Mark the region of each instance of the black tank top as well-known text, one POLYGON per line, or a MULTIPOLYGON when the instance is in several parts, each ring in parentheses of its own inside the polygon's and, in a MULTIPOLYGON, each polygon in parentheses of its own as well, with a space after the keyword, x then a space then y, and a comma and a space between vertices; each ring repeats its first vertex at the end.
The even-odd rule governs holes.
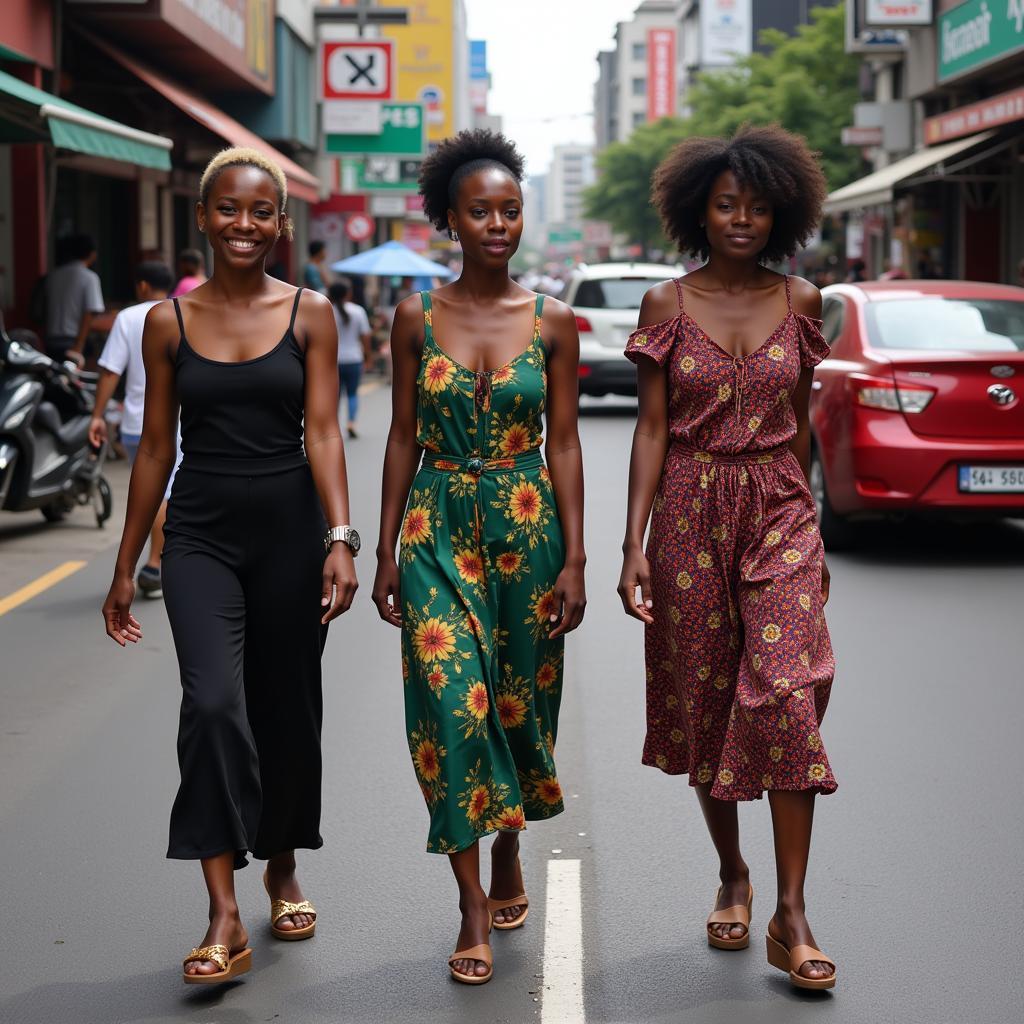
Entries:
POLYGON ((304 354, 294 335, 294 325, 302 288, 296 293, 288 328, 278 344, 269 352, 253 359, 231 362, 207 359, 188 344, 178 298, 172 299, 181 332, 175 363, 181 422, 182 467, 227 474, 258 475, 295 468, 306 463, 303 445, 303 423, 305 376, 304 354))

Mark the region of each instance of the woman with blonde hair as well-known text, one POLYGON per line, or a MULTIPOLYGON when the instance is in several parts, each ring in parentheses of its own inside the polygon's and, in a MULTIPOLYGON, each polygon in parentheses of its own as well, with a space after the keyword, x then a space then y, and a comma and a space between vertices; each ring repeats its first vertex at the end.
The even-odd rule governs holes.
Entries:
POLYGON ((269 863, 263 877, 270 899, 273 936, 291 941, 313 936, 317 915, 297 881, 294 850, 319 848, 322 698, 320 661, 328 623, 349 607, 357 585, 353 562, 360 540, 349 524, 345 454, 338 422, 337 336, 330 301, 309 289, 296 289, 266 275, 266 264, 280 236, 289 231, 286 182, 281 169, 256 150, 229 149, 214 157, 202 177, 196 217, 213 253, 213 275, 185 297, 159 303, 148 313, 142 342, 147 381, 143 430, 131 478, 125 526, 103 615, 107 634, 122 647, 142 639, 141 625, 131 612, 134 568, 175 461, 175 434, 180 410, 183 459, 169 499, 162 582, 183 685, 177 750, 182 781, 171 812, 169 858, 200 860, 209 896, 209 928, 183 963, 183 981, 210 984, 234 978, 250 969, 251 952, 236 901, 233 871, 245 865, 247 851, 269 863))

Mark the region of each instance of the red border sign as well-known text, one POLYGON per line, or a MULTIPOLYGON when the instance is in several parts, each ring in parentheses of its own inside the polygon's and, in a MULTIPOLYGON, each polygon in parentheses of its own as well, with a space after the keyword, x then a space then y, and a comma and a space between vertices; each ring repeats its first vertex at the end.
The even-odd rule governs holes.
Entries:
POLYGON ((374 219, 365 213, 356 213, 347 218, 345 225, 345 231, 348 238, 354 242, 365 242, 373 236, 376 226, 374 219))
POLYGON ((984 130, 1024 119, 1024 88, 1018 88, 970 105, 925 119, 923 124, 925 142, 929 145, 973 134, 984 130))
POLYGON ((392 100, 393 94, 395 44, 391 39, 325 41, 321 46, 320 69, 321 100, 392 100))
POLYGON ((676 114, 676 33, 675 29, 655 28, 647 31, 648 74, 647 89, 647 120, 652 121, 676 114))

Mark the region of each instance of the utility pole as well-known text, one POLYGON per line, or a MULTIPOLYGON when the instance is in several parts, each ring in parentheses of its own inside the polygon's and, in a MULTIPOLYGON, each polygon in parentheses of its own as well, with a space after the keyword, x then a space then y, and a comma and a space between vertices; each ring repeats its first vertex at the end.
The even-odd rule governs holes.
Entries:
POLYGON ((409 20, 408 9, 399 7, 380 8, 376 4, 376 0, 351 0, 344 5, 325 6, 321 5, 314 8, 314 17, 316 24, 342 24, 355 25, 360 38, 364 37, 366 29, 369 25, 407 24, 409 20))

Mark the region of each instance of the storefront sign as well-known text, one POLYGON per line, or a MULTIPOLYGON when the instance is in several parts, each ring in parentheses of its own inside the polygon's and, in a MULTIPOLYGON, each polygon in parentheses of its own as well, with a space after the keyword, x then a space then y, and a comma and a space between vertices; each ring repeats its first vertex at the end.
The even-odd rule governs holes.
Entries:
POLYGON ((419 156, 425 152, 425 125, 422 105, 414 103, 383 103, 381 107, 381 131, 375 134, 325 134, 325 149, 327 153, 376 154, 419 156))
POLYGON ((893 0, 866 0, 865 23, 872 26, 896 26, 927 25, 931 24, 933 12, 932 0, 924 0, 897 2, 893 0))
POLYGON ((654 121, 664 117, 674 116, 676 112, 676 33, 674 29, 666 28, 654 28, 647 31, 647 60, 648 64, 647 87, 647 121, 654 121))
POLYGON ((941 15, 938 22, 938 80, 944 82, 1024 50, 1024 0, 967 0, 959 6, 941 15))
POLYGON ((702 65, 732 65, 738 57, 750 55, 752 47, 752 0, 704 0, 700 7, 700 61, 702 65))
POLYGON ((925 142, 930 145, 973 134, 984 130, 1024 119, 1024 88, 1019 88, 976 103, 925 119, 923 125, 925 142))
POLYGON ((422 161, 417 159, 403 159, 388 157, 370 157, 365 160, 345 159, 342 163, 340 181, 340 191, 347 193, 416 193, 418 186, 418 180, 422 161))
POLYGON ((871 127, 847 126, 841 129, 841 144, 846 146, 867 147, 881 146, 884 138, 884 132, 882 126, 871 127))
POLYGON ((335 134, 350 134, 379 135, 382 130, 382 103, 370 101, 325 100, 322 105, 322 125, 324 133, 335 134))

